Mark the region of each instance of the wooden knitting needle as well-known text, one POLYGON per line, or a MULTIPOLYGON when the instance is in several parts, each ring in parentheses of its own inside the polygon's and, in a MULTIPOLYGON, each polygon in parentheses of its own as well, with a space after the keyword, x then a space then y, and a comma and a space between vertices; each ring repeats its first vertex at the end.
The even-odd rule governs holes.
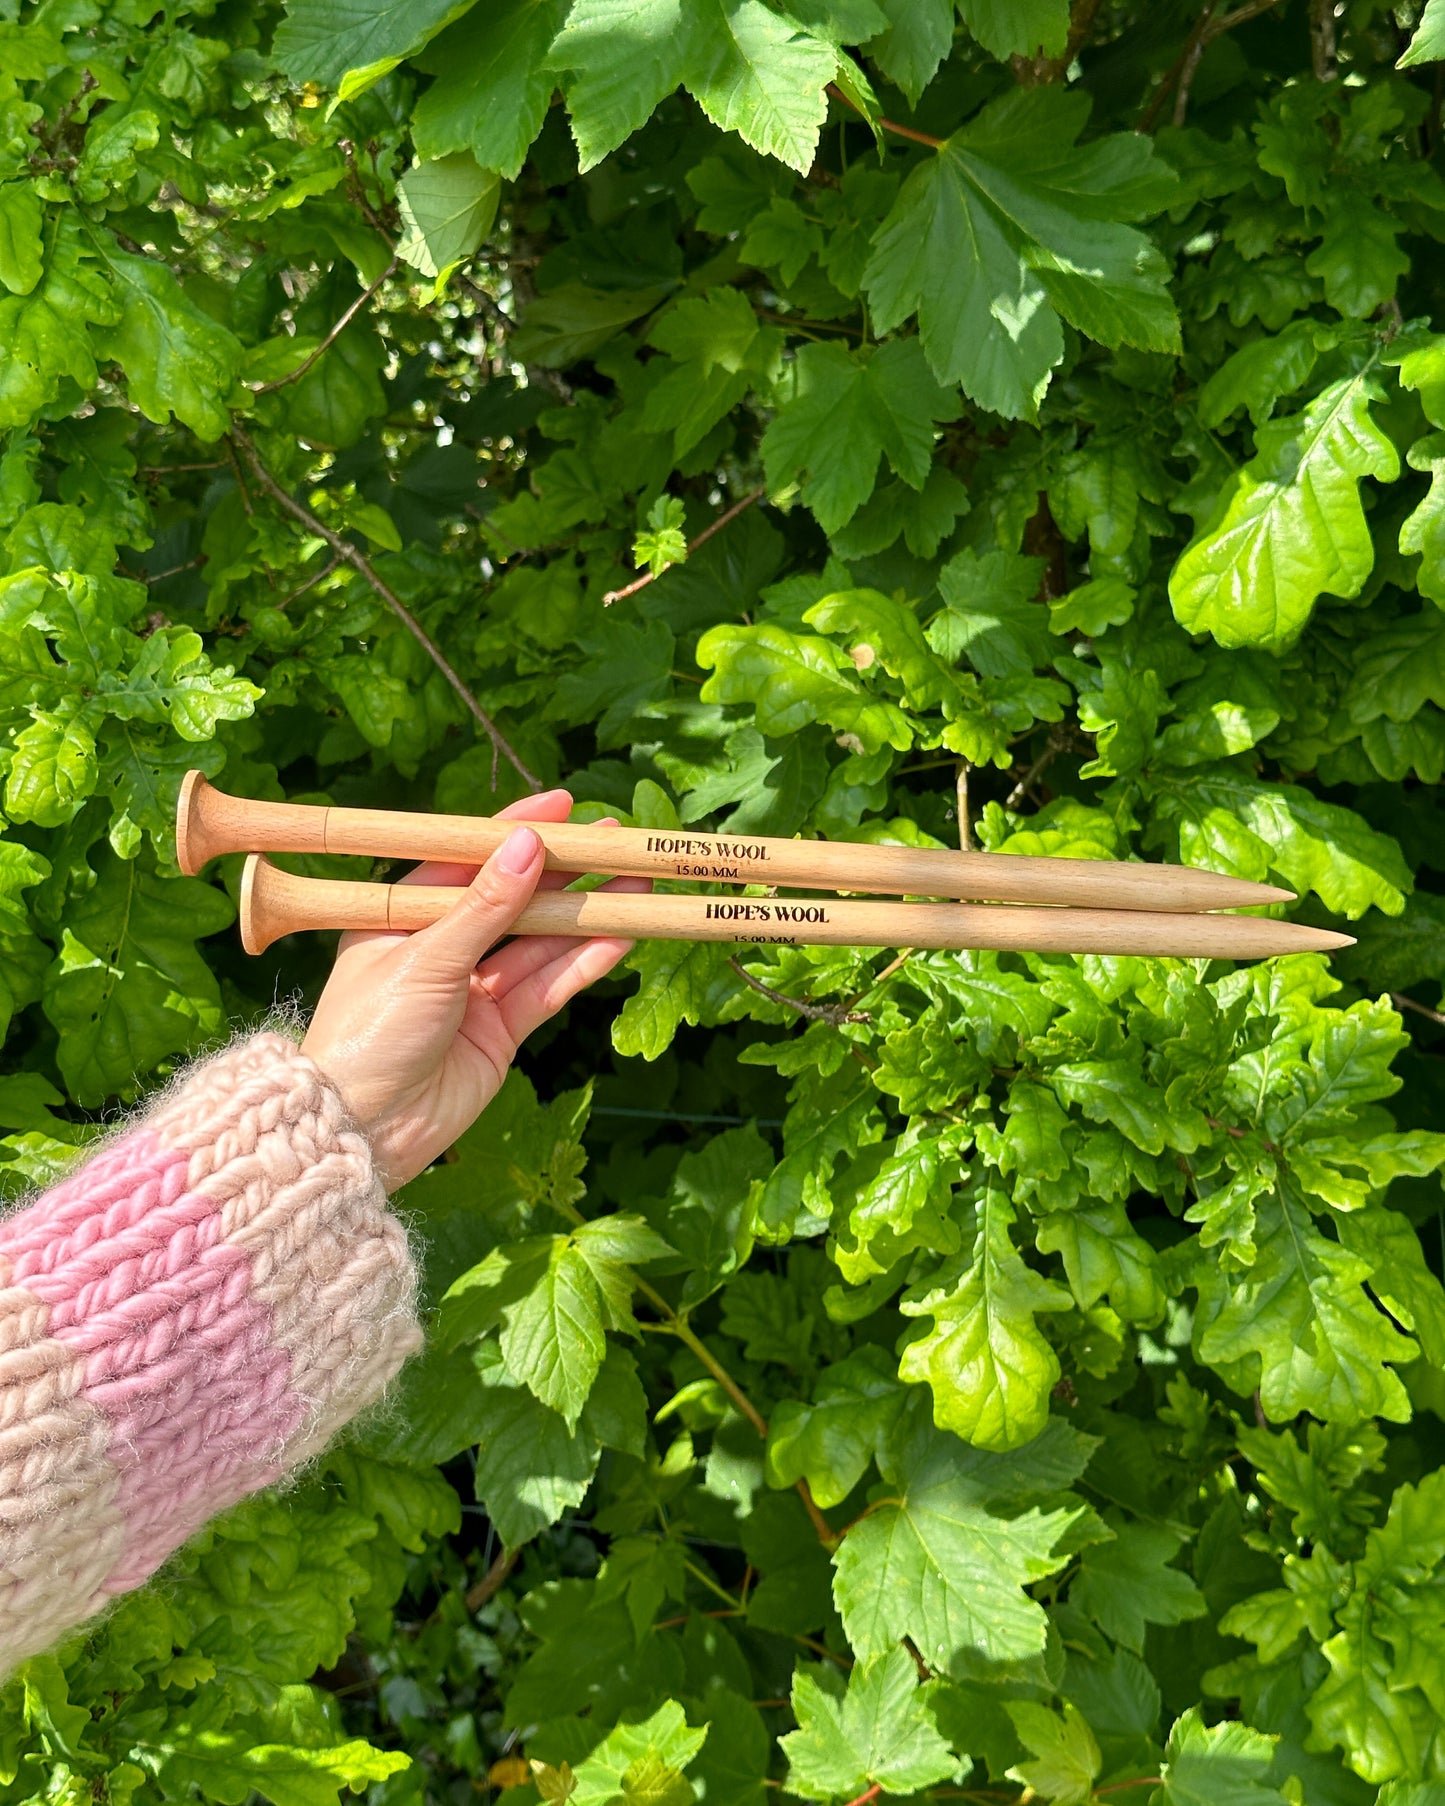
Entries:
MULTIPOLYGON (((727 837, 689 829, 655 830, 549 822, 530 823, 542 841, 549 870, 899 895, 959 897, 1001 902, 1186 912, 1265 905, 1293 898, 1287 890, 1186 867, 1008 855, 753 836, 727 837)), ((519 823, 513 819, 324 807, 243 799, 219 792, 196 770, 185 778, 178 804, 177 853, 181 871, 193 875, 216 855, 237 852, 326 853, 481 864, 519 823)))
MULTIPOLYGON (((559 891, 536 894, 515 923, 516 934, 757 943, 1006 950, 1244 959, 1340 948, 1354 943, 1350 936, 1266 918, 1100 909, 729 897, 559 891)), ((241 937, 248 953, 259 953, 281 936, 307 929, 418 930, 437 920, 465 893, 459 888, 307 879, 284 872, 254 853, 244 867, 240 904, 241 937)))

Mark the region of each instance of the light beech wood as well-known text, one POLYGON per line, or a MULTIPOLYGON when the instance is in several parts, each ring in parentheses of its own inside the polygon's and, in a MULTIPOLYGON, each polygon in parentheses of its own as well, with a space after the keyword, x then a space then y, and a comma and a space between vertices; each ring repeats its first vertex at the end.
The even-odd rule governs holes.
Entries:
MULTIPOLYGON (((1290 891, 1180 866, 1049 858, 752 836, 722 836, 689 829, 670 831, 532 821, 552 870, 808 889, 1102 908, 1188 912, 1264 905, 1292 899, 1290 891)), ((194 875, 214 856, 238 852, 330 853, 481 864, 519 823, 499 818, 366 810, 268 802, 229 796, 192 771, 183 783, 178 809, 177 854, 182 871, 194 875)))
MULTIPOLYGON (((555 891, 536 894, 510 931, 517 934, 729 942, 1005 950, 1250 959, 1294 952, 1329 951, 1353 944, 1352 937, 1273 919, 1122 910, 914 903, 555 891)), ((310 929, 419 930, 437 920, 466 893, 459 888, 319 880, 287 874, 260 855, 251 855, 244 869, 240 911, 242 941, 248 952, 259 953, 283 935, 310 929)))

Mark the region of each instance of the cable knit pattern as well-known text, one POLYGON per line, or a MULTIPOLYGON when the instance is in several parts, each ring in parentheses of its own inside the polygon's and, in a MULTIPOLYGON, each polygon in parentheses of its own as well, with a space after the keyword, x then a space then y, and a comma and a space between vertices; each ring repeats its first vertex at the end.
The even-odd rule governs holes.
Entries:
POLYGON ((263 1033, 192 1069, 136 1123, 66 1180, 0 1224, 0 1675, 145 1579, 210 1516, 315 1455, 346 1420, 377 1397, 421 1339, 413 1308, 414 1278, 401 1226, 389 1212, 365 1142, 321 1072, 284 1036, 263 1033))

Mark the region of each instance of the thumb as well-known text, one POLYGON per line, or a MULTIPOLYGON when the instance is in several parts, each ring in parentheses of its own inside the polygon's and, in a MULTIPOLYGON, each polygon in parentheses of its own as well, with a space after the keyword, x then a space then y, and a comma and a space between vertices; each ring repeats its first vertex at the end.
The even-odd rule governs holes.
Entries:
POLYGON ((544 852, 540 838, 531 827, 518 827, 480 869, 465 893, 446 915, 413 937, 426 968, 439 976, 460 979, 470 974, 490 947, 509 930, 533 894, 543 868, 544 852))

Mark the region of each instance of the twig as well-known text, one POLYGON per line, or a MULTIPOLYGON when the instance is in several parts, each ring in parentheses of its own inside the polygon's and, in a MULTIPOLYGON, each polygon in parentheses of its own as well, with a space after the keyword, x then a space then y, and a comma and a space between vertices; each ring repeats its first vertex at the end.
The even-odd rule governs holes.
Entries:
POLYGON ((509 1550, 503 1549, 495 1558, 482 1578, 465 1593, 464 1602, 468 1613, 475 1613, 497 1593, 515 1568, 521 1552, 520 1548, 509 1550))
POLYGON ((727 962, 731 968, 746 984, 769 1000, 792 1010, 807 1020, 826 1022, 835 1027, 852 1022, 869 1022, 872 1018, 865 1012, 853 1010, 848 1003, 827 1005, 811 1003, 781 993, 759 980, 743 968, 735 956, 730 956, 727 962))
POLYGON ((208 471, 227 468, 228 459, 199 462, 189 462, 139 467, 137 474, 143 476, 158 476, 177 473, 208 471))
POLYGON ((962 851, 967 852, 973 850, 971 832, 968 781, 970 767, 967 760, 961 758, 957 761, 955 782, 959 845, 962 851))
POLYGON ((323 339, 295 369, 280 377, 264 383, 248 385, 257 396, 273 392, 303 377, 330 347, 372 297, 376 294, 397 268, 397 258, 394 254, 382 274, 350 304, 323 339))
POLYGON ((1390 992, 1391 1000, 1398 1006, 1419 1014, 1437 1025, 1445 1026, 1445 1014, 1420 1003, 1402 992, 1390 992))
POLYGON ((1172 122, 1176 126, 1183 126, 1193 81, 1204 52, 1216 38, 1271 9, 1280 0, 1251 0, 1216 19, 1218 0, 1210 0, 1191 32, 1175 63, 1165 75, 1136 127, 1141 134, 1153 131, 1171 89, 1177 88, 1172 122))
POLYGON ((231 436, 262 488, 286 512, 329 545, 338 558, 352 566, 418 642, 489 739, 495 755, 504 756, 535 794, 543 788, 540 779, 527 767, 410 610, 376 572, 360 550, 323 523, 311 510, 293 498, 270 473, 246 431, 233 421, 231 436))
MULTIPOLYGON (((689 556, 704 543, 734 520, 747 509, 763 498, 766 492, 765 486, 759 486, 729 508, 706 527, 686 546, 689 556)), ((604 606, 629 597, 656 581, 656 574, 648 571, 628 585, 604 594, 601 600, 604 606)))
POLYGON ((338 147, 342 152, 348 171, 348 188, 354 203, 372 228, 387 241, 390 249, 390 233, 386 224, 374 209, 366 196, 364 181, 356 157, 354 143, 349 138, 339 140, 338 147))
POLYGON ((677 1335, 709 1371, 761 1438, 766 1438, 768 1431, 767 1421, 733 1378, 685 1321, 672 1312, 660 1296, 642 1281, 638 1288, 651 1296, 670 1314, 667 1319, 651 1327, 677 1335))
POLYGON ((148 585, 158 583, 174 576, 205 565, 208 561, 208 554, 202 553, 186 562, 179 564, 157 573, 147 575, 140 580, 148 585))
MULTIPOLYGON (((924 145, 934 149, 941 149, 947 140, 927 134, 880 116, 875 123, 882 129, 898 136, 924 145)), ((862 114, 862 110, 834 83, 829 83, 826 90, 829 95, 862 114)))
POLYGON ((341 562, 340 557, 334 557, 319 571, 306 580, 276 605, 278 610, 285 610, 290 604, 322 581, 336 570, 341 562))
POLYGON ((1013 786, 1005 800, 1004 809, 1013 810, 1023 801, 1040 775, 1064 748, 1064 741, 1051 731, 1043 750, 1013 786))
POLYGON ((876 1782, 846 1805, 848 1806, 870 1806, 870 1803, 876 1800, 882 1791, 882 1784, 876 1782))
POLYGON ((244 511, 248 518, 252 517, 254 512, 244 476, 230 437, 224 440, 228 461, 231 467, 243 505, 244 511))
POLYGON ((1337 75, 1334 0, 1311 0, 1310 13, 1310 27, 1313 73, 1316 80, 1324 83, 1334 81, 1337 75))

